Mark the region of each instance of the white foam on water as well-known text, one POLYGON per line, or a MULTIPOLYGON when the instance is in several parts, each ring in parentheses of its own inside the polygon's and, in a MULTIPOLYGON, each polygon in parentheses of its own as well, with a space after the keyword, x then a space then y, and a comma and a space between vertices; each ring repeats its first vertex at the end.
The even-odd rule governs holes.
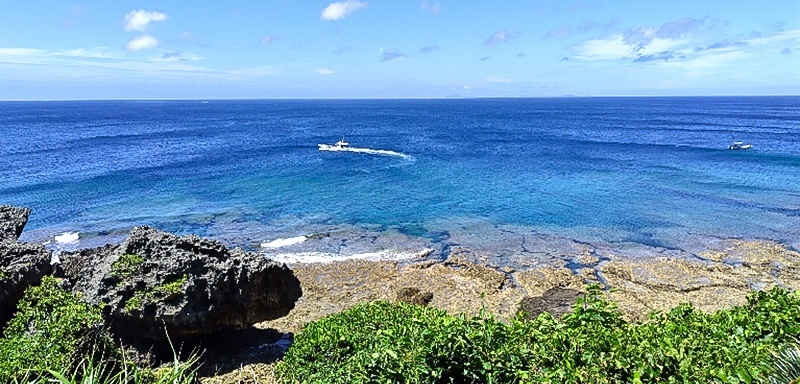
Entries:
POLYGON ((364 153, 378 155, 383 155, 401 157, 405 159, 411 159, 412 157, 404 153, 389 150, 373 149, 369 148, 347 147, 339 148, 341 147, 327 147, 325 148, 320 148, 321 151, 342 152, 349 152, 364 153))
POLYGON ((65 232, 60 235, 55 236, 54 239, 57 244, 65 244, 76 243, 79 239, 80 237, 79 232, 75 231, 77 232, 65 232))
POLYGON ((263 248, 278 248, 291 245, 298 244, 305 242, 309 237, 302 235, 304 236, 300 236, 289 238, 279 238, 268 242, 264 242, 259 245, 263 248))
POLYGON ((428 255, 432 252, 432 249, 425 249, 419 252, 388 250, 374 252, 345 255, 320 252, 311 252, 289 253, 271 254, 266 256, 275 261, 290 264, 326 263, 349 260, 365 260, 370 261, 393 260, 400 260, 420 257, 428 255))

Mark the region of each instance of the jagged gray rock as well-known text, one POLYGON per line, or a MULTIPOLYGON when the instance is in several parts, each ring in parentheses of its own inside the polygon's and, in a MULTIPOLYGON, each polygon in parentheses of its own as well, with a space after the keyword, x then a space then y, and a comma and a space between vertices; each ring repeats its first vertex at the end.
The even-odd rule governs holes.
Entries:
POLYGON ((229 251, 221 243, 192 235, 181 237, 147 227, 136 227, 121 245, 61 255, 66 277, 74 282, 74 290, 82 292, 89 301, 105 303, 104 311, 112 332, 125 341, 136 343, 165 341, 165 330, 173 340, 189 339, 218 331, 243 329, 259 322, 285 316, 294 306, 295 301, 302 295, 299 281, 288 267, 274 262, 254 253, 249 253, 237 248, 229 251))
POLYGON ((0 241, 7 241, 16 242, 21 234, 25 225, 26 225, 31 211, 29 208, 21 207, 17 207, 6 205, 0 205, 0 241))
POLYGON ((52 253, 40 245, 17 242, 30 214, 30 209, 20 207, 0 206, 0 328, 4 326, 16 311, 18 302, 22 297, 25 290, 30 286, 40 284, 42 277, 51 272, 50 262, 52 253))

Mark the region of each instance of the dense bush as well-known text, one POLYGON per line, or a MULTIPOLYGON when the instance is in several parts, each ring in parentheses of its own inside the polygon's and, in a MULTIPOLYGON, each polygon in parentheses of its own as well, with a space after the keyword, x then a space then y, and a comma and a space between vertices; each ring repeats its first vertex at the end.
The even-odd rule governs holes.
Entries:
POLYGON ((86 303, 80 296, 62 288, 58 280, 52 277, 45 277, 40 286, 28 288, 18 306, 18 311, 4 332, 6 338, 0 338, 0 383, 123 384, 186 384, 196 382, 196 355, 186 362, 174 361, 171 366, 158 369, 141 368, 126 360, 120 347, 114 343, 104 326, 100 307, 86 303))
POLYGON ((4 332, 6 338, 0 338, 0 353, 3 357, 0 361, 0 382, 6 382, 27 371, 40 372, 73 368, 89 354, 98 353, 113 353, 114 349, 109 336, 102 328, 103 320, 100 308, 87 303, 78 296, 61 288, 58 280, 52 277, 45 277, 40 286, 29 288, 18 306, 18 312, 8 325, 4 332))
POLYGON ((571 313, 558 320, 546 313, 531 321, 523 321, 521 316, 506 325, 484 315, 472 318, 449 315, 439 310, 400 303, 394 304, 382 302, 361 305, 310 324, 296 337, 295 342, 277 368, 278 374, 288 382, 317 383, 376 383, 389 382, 422 383, 639 383, 662 382, 711 383, 748 383, 765 381, 771 352, 800 334, 800 297, 780 289, 750 294, 747 304, 707 315, 685 303, 666 313, 653 312, 647 321, 634 323, 625 321, 612 303, 604 299, 596 287, 591 287, 586 297, 578 300, 571 313))

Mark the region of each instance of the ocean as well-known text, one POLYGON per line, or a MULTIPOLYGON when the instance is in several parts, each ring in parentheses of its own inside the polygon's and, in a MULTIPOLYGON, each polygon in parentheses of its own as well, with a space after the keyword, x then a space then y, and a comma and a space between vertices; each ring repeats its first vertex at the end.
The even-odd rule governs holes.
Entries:
POLYGON ((694 254, 718 239, 767 239, 800 248, 800 97, 740 97, 342 100, 76 101, 0 102, 0 202, 34 209, 22 240, 46 243, 60 250, 120 241, 132 226, 147 225, 184 235, 192 233, 292 261, 292 255, 326 259, 354 257, 397 257, 427 249, 443 258, 454 246, 479 250, 493 265, 533 263, 563 258, 579 243, 632 255, 694 254), (360 151, 319 151, 317 145, 344 139, 360 151), (55 236, 78 231, 78 242, 56 242, 55 236), (750 150, 727 150, 733 140, 754 144, 750 150))

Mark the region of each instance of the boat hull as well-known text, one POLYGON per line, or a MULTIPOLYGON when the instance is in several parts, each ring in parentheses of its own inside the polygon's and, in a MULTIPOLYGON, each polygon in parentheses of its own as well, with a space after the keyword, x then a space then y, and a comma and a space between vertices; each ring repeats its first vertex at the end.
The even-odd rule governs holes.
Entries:
POLYGON ((348 149, 347 147, 325 144, 318 144, 319 150, 324 151, 347 151, 348 149))

